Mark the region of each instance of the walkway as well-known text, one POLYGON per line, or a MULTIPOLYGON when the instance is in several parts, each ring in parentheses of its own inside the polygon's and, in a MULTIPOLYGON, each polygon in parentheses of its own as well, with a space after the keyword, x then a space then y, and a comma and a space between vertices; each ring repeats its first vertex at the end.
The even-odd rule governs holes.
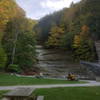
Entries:
POLYGON ((0 90, 12 90, 18 88, 50 88, 63 87, 80 87, 93 86, 100 86, 100 82, 92 81, 87 81, 90 83, 80 84, 59 84, 53 85, 55 84, 51 85, 26 85, 20 86, 22 85, 16 86, 0 86, 0 90))

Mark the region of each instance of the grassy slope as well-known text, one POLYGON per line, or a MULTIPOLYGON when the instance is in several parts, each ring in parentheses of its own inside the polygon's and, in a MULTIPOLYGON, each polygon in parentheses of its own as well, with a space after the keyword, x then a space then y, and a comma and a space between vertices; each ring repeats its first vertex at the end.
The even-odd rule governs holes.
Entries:
POLYGON ((35 91, 35 94, 38 95, 44 95, 45 96, 45 100, 99 100, 100 98, 100 87, 68 87, 66 88, 59 88, 45 89, 39 89, 35 91))
POLYGON ((41 84, 70 84, 81 83, 85 83, 83 82, 72 81, 60 80, 48 79, 44 79, 30 78, 22 77, 12 76, 8 74, 0 74, 0 86, 5 86, 18 85, 28 85, 41 84))

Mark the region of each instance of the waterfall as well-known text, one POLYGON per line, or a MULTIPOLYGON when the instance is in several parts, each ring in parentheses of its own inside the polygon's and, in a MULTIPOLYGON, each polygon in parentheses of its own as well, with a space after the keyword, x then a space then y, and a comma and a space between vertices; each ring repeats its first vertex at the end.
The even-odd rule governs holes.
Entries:
POLYGON ((73 62, 72 59, 71 54, 65 50, 55 49, 46 49, 41 45, 37 45, 36 48, 38 63, 37 62, 36 67, 38 67, 41 71, 42 72, 46 75, 46 74, 52 76, 64 76, 68 74, 70 72, 74 72, 80 70, 80 66, 79 62, 78 64, 73 62))

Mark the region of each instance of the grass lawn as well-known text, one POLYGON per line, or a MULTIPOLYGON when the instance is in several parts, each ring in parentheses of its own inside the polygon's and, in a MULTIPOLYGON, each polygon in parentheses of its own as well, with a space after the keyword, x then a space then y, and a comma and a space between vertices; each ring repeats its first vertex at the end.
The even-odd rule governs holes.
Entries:
POLYGON ((45 84, 73 84, 80 83, 84 83, 86 82, 78 81, 71 81, 63 80, 49 79, 40 79, 36 78, 24 77, 18 77, 13 75, 5 74, 0 74, 0 86, 6 86, 19 85, 35 85, 39 84, 37 85, 42 84, 42 85, 45 84))
POLYGON ((9 92, 7 91, 0 91, 0 100, 1 100, 2 97, 4 93, 9 92))
POLYGON ((45 96, 45 99, 43 100, 100 100, 100 87, 69 87, 65 88, 59 88, 45 89, 37 89, 35 92, 36 95, 41 95, 45 96))

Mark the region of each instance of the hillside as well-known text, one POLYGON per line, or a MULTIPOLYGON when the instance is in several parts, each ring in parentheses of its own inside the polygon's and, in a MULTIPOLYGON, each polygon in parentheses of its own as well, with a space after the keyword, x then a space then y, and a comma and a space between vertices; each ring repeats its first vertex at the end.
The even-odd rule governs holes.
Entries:
POLYGON ((100 25, 100 12, 99 14, 100 8, 100 1, 98 0, 83 0, 78 3, 74 4, 72 3, 70 7, 71 8, 65 8, 62 10, 46 16, 41 19, 40 20, 36 27, 36 32, 38 32, 39 38, 47 47, 51 47, 55 48, 56 47, 65 48, 72 51, 74 53, 74 57, 78 59, 79 60, 83 60, 92 61, 95 59, 97 59, 95 49, 94 41, 100 39, 100 29, 99 31, 100 25))

